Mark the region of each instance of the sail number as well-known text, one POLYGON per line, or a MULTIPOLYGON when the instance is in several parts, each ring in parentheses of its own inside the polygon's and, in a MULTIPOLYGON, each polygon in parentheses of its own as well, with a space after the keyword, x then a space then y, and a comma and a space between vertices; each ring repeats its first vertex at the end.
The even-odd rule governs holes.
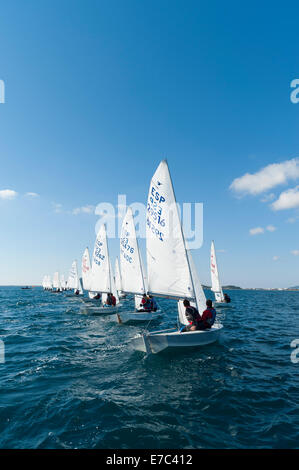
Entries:
POLYGON ((106 256, 101 253, 103 244, 104 243, 97 241, 97 242, 95 249, 93 260, 97 265, 101 265, 101 261, 104 261, 106 256))
POLYGON ((122 249, 121 248, 121 253, 127 262, 132 263, 132 256, 130 256, 130 254, 134 254, 134 247, 130 246, 128 242, 129 242, 128 238, 130 234, 128 233, 130 232, 126 232, 125 237, 121 238, 120 242, 122 249))
POLYGON ((164 236, 163 232, 162 232, 158 229, 155 226, 150 220, 147 216, 147 224, 152 233, 158 237, 160 241, 162 241, 164 240, 164 236))

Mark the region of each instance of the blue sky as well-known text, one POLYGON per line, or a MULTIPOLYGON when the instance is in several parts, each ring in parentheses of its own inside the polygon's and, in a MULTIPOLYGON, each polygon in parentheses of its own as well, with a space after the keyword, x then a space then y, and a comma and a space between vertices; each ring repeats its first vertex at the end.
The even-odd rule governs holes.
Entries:
MULTIPOLYGON (((66 274, 74 258, 80 259, 85 246, 93 247, 97 215, 73 209, 105 202, 117 204, 117 194, 126 194, 128 202, 145 202, 150 179, 162 157, 168 159, 178 201, 204 202, 204 246, 195 254, 202 282, 209 283, 209 251, 211 238, 215 240, 222 281, 243 286, 286 287, 299 284, 299 205, 270 206, 286 191, 292 190, 294 199, 299 184, 298 163, 284 164, 299 156, 299 106, 290 101, 290 82, 299 76, 298 47, 298 5, 252 2, 114 1, 1 1, 0 30, 0 78, 5 84, 5 103, 0 105, 0 191, 9 190, 17 193, 0 193, 0 284, 38 284, 45 273, 52 274, 57 268, 66 274), (230 185, 247 173, 255 175, 246 186, 246 179, 230 185), (258 228, 261 233, 250 234, 250 230, 258 228), (270 186, 263 190, 270 177, 270 186), (24 195, 29 192, 39 195, 24 195)), ((110 245, 113 257, 117 254, 119 241, 113 240, 110 245)), ((291 192, 281 197, 288 200, 291 192)))

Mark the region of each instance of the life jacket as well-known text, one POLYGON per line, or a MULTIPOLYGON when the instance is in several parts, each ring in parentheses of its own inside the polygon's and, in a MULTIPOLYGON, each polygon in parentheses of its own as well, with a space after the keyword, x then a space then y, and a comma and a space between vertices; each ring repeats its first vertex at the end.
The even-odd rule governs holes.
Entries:
POLYGON ((151 310, 151 300, 148 298, 144 299, 142 299, 142 305, 145 311, 146 310, 151 310))
POLYGON ((206 323, 211 326, 214 324, 216 316, 216 310, 212 307, 207 307, 207 311, 208 310, 211 312, 212 316, 212 317, 205 320, 206 323))
POLYGON ((113 307, 114 306, 116 305, 116 300, 115 296, 112 296, 111 299, 113 307))

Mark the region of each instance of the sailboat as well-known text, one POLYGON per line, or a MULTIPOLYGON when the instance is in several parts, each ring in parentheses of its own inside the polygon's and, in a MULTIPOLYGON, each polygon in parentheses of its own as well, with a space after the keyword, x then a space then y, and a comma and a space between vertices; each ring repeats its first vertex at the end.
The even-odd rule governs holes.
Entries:
POLYGON ((142 295, 147 293, 146 279, 136 234, 134 220, 131 208, 129 207, 123 220, 120 241, 120 269, 122 281, 122 287, 124 292, 134 294, 135 312, 121 312, 117 314, 118 323, 125 323, 131 321, 149 321, 156 318, 159 314, 159 312, 145 312, 141 306, 142 295))
POLYGON ((215 247, 214 241, 212 241, 211 246, 210 269, 211 267, 211 279, 212 285, 211 289, 214 293, 215 297, 214 305, 223 307, 224 306, 229 306, 229 303, 226 302, 225 299, 219 278, 218 268, 217 263, 215 247))
POLYGON ((82 261, 81 265, 82 277, 83 289, 89 291, 90 284, 91 280, 91 265, 89 251, 87 246, 82 256, 82 261))
POLYGON ((126 296, 126 295, 123 291, 122 281, 122 277, 120 269, 118 257, 116 257, 115 264, 115 283, 119 298, 125 298, 126 296))
POLYGON ((53 277, 53 281, 52 286, 53 284, 53 288, 52 292, 54 293, 58 293, 61 292, 61 284, 59 274, 59 272, 58 271, 54 273, 53 277))
MULTIPOLYGON (((147 264, 148 270, 148 289, 149 293, 158 297, 170 298, 178 301, 178 312, 181 323, 186 324, 187 320, 183 316, 181 301, 186 298, 194 304, 201 314, 204 308, 205 299, 190 251, 187 250, 167 161, 163 160, 159 165, 150 183, 147 206, 146 237, 147 264)), ((215 342, 218 338, 223 326, 216 322, 210 329, 202 331, 198 330, 181 333, 180 327, 140 334, 131 339, 131 344, 136 349, 148 353, 157 353, 168 348, 182 348, 206 345, 215 342)))
POLYGON ((83 308, 80 310, 102 314, 100 313, 111 314, 116 312, 119 306, 119 299, 115 285, 113 272, 109 256, 108 244, 107 239, 106 226, 102 225, 99 230, 96 239, 93 253, 92 262, 91 274, 89 286, 89 290, 90 298, 83 308), (116 299, 116 306, 106 306, 105 304, 108 293, 112 293, 116 299), (96 296, 96 294, 101 294, 101 300, 92 300, 91 295, 96 296))
POLYGON ((74 260, 71 266, 71 268, 69 274, 67 285, 68 289, 73 289, 73 294, 78 295, 82 296, 83 294, 82 279, 78 274, 78 269, 77 262, 78 261, 74 260))

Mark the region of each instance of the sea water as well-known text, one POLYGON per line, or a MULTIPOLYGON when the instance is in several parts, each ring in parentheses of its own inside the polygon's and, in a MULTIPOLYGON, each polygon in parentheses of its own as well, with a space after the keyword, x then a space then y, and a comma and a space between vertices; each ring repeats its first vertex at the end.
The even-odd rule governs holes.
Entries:
MULTIPOLYGON (((177 308, 173 301, 158 300, 164 314, 160 320, 140 326, 119 325, 113 317, 81 313, 82 300, 72 295, 49 293, 38 287, 24 291, 19 287, 0 287, 0 338, 5 348, 5 362, 0 364, 0 448, 298 448, 299 416, 298 409, 299 387, 299 363, 291 359, 291 342, 298 337, 299 292, 283 291, 229 291, 233 306, 218 310, 218 318, 225 326, 219 342, 198 349, 166 351, 160 354, 148 356, 131 349, 129 339, 148 326, 152 330, 176 325, 177 308)), ((133 298, 129 297, 122 301, 122 310, 133 311, 133 298)))

